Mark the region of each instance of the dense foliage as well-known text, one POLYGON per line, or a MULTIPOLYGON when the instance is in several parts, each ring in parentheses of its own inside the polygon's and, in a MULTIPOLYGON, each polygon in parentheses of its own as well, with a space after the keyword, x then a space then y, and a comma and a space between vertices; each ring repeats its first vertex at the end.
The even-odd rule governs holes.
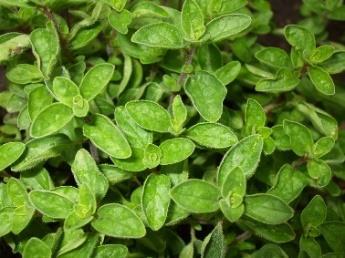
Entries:
POLYGON ((341 258, 345 256, 345 205, 344 201, 345 177, 345 87, 344 82, 345 58, 345 34, 329 39, 328 25, 335 21, 345 27, 345 6, 342 0, 304 0, 300 7, 301 20, 283 27, 275 25, 270 4, 268 0, 170 0, 164 1, 122 0, 0 0, 0 60, 5 77, 6 88, 0 94, 0 105, 5 111, 0 128, 0 257, 8 257, 12 253, 27 258, 115 258, 166 257, 193 258, 251 257, 255 258, 280 257, 341 258))

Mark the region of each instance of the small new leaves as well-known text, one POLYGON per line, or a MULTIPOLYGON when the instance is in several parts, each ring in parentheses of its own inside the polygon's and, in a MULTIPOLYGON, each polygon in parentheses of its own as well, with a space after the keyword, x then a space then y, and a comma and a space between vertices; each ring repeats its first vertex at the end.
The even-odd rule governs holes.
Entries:
POLYGON ((245 204, 245 215, 249 217, 262 223, 275 225, 283 223, 289 220, 294 214, 294 210, 289 206, 285 202, 279 198, 269 194, 263 193, 261 194, 247 195, 244 200, 245 204))
POLYGON ((321 196, 317 195, 315 195, 312 200, 308 203, 306 207, 302 210, 300 219, 304 230, 305 236, 309 237, 315 237, 319 235, 318 229, 317 228, 323 223, 326 218, 327 214, 327 207, 324 201, 321 196))
POLYGON ((284 32, 285 37, 289 44, 294 47, 298 50, 300 50, 306 54, 310 53, 311 51, 315 49, 315 44, 316 46, 314 35, 308 30, 307 29, 300 26, 294 25, 289 25, 285 27, 284 32))
POLYGON ((193 104, 196 109, 204 119, 210 122, 215 122, 219 120, 222 114, 223 110, 223 102, 225 98, 227 91, 224 85, 213 75, 205 71, 201 71, 196 73, 192 76, 188 78, 185 84, 185 91, 188 96, 191 100, 193 104))
POLYGON ((142 208, 146 218, 147 223, 150 228, 155 231, 159 230, 164 224, 167 217, 168 210, 170 202, 170 196, 169 194, 171 185, 169 177, 165 175, 158 175, 152 174, 148 176, 144 184, 142 192, 141 201, 142 208))
POLYGON ((139 101, 132 101, 127 103, 125 107, 129 114, 135 121, 138 125, 147 130, 164 133, 164 132, 168 132, 171 126, 170 119, 171 121, 170 115, 163 107, 153 101, 141 100, 139 101))
POLYGON ((112 203, 101 206, 97 211, 95 219, 91 223, 92 227, 97 231, 108 236, 119 238, 141 238, 145 236, 146 232, 145 227, 143 223, 137 215, 132 210, 125 206, 120 204, 112 203), (117 222, 121 221, 121 223, 117 222))
POLYGON ((129 11, 125 10, 123 10, 123 11, 119 13, 115 11, 112 11, 108 17, 109 23, 114 29, 122 34, 127 34, 128 32, 128 27, 131 23, 133 19, 132 15, 129 11))
POLYGON ((123 134, 117 126, 113 124, 111 120, 107 117, 100 114, 96 114, 93 119, 92 123, 88 124, 84 124, 83 129, 84 135, 91 140, 93 144, 106 153, 112 157, 120 159, 124 159, 129 158, 132 154, 131 148, 123 134))
POLYGON ((327 163, 325 161, 321 160, 314 159, 309 161, 308 160, 307 167, 308 175, 312 178, 319 187, 324 187, 329 184, 330 181, 332 177, 332 173, 331 169, 327 163))
POLYGON ((184 45, 182 33, 180 31, 177 27, 171 24, 163 22, 158 23, 145 25, 138 30, 133 34, 131 38, 132 42, 140 44, 151 47, 174 49, 182 48, 184 45))
POLYGON ((197 179, 190 179, 174 187, 171 191, 171 196, 174 201, 179 205, 188 211, 192 213, 206 213, 215 212, 219 207, 217 201, 220 194, 218 188, 210 183, 197 179))
POLYGON ((172 115, 171 122, 174 132, 179 133, 180 133, 187 118, 187 109, 182 100, 180 95, 177 95, 174 99, 172 103, 171 110, 172 115))
POLYGON ((187 40, 194 41, 198 40, 205 32, 206 28, 204 24, 204 16, 201 9, 198 4, 197 1, 193 0, 186 0, 183 5, 182 10, 181 16, 182 22, 182 27, 185 34, 187 40))

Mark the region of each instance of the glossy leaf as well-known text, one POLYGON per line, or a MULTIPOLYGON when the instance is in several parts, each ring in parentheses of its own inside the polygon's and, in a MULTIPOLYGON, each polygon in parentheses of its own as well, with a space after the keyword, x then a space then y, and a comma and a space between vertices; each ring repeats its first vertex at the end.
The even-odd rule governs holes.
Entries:
POLYGON ((188 96, 191 100, 194 106, 201 116, 206 120, 210 122, 215 122, 219 120, 222 114, 223 110, 223 102, 225 98, 227 91, 223 84, 213 75, 205 71, 200 71, 189 78, 186 82, 185 87, 185 91, 188 96))
POLYGON ((96 114, 93 119, 92 123, 88 124, 84 124, 83 128, 83 132, 86 137, 91 140, 92 143, 100 149, 112 157, 120 159, 124 159, 128 158, 133 154, 127 140, 123 134, 117 126, 113 124, 109 118, 105 116, 100 114, 96 114))
POLYGON ((174 187, 171 191, 171 196, 174 201, 179 205, 190 212, 195 213, 208 213, 217 211, 219 207, 218 206, 217 200, 219 196, 219 192, 218 188, 211 184, 201 180, 195 179, 190 179, 174 187))
POLYGON ((119 238, 140 238, 145 236, 146 232, 145 227, 143 223, 137 215, 130 209, 125 206, 115 203, 102 205, 97 211, 97 215, 95 219, 91 223, 92 227, 97 231, 108 236, 119 238), (121 221, 121 223, 117 222, 121 221))
POLYGON ((144 213, 148 224, 151 229, 155 231, 160 229, 164 224, 167 217, 168 209, 170 202, 170 195, 169 195, 171 183, 169 177, 165 175, 158 175, 151 174, 145 181, 142 192, 141 202, 144 213))

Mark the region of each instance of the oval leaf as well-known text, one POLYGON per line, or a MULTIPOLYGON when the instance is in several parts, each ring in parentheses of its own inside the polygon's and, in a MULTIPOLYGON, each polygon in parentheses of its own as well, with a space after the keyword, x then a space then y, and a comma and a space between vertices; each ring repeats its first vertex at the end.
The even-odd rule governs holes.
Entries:
POLYGON ((9 166, 17 160, 23 153, 25 149, 25 144, 20 142, 9 142, 0 146, 0 171, 4 170, 5 168, 9 166))
POLYGON ((161 161, 161 165, 165 165, 177 163, 182 161, 188 158, 194 151, 195 147, 194 143, 190 140, 186 138, 172 138, 174 139, 169 139, 161 143, 159 147, 161 149, 162 153, 161 161))

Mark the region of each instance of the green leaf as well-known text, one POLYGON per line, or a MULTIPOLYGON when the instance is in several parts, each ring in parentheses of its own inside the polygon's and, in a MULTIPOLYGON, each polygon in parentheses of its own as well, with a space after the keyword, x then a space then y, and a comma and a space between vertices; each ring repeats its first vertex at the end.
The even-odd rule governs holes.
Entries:
MULTIPOLYGON (((310 232, 308 231, 318 227, 325 221, 327 214, 327 207, 324 201, 321 196, 317 195, 315 195, 312 199, 302 211, 300 217, 303 228, 307 237, 310 232)), ((310 235, 312 236, 310 237, 316 237, 314 236, 310 235)))
POLYGON ((195 147, 194 143, 190 140, 186 138, 174 138, 163 141, 159 146, 162 152, 162 156, 160 164, 165 165, 177 163, 187 159, 187 158, 193 154, 195 147))
POLYGON ((41 85, 43 86, 39 86, 31 91, 29 94, 28 99, 28 111, 31 121, 33 121, 41 111, 53 103, 53 99, 51 95, 48 91, 46 87, 46 86, 41 85))
POLYGON ((59 242, 59 249, 57 255, 59 257, 63 254, 67 253, 79 247, 84 244, 87 239, 87 236, 83 230, 79 229, 77 230, 65 230, 62 239, 60 244, 59 242))
POLYGON ((228 174, 221 188, 222 195, 224 198, 229 197, 230 197, 230 203, 231 207, 235 207, 239 206, 242 202, 236 203, 237 199, 242 199, 246 192, 246 178, 244 173, 240 167, 236 167, 231 171, 228 174), (233 199, 233 195, 235 195, 234 197, 233 199))
POLYGON ((124 159, 129 158, 132 154, 131 148, 123 134, 117 126, 113 124, 111 120, 107 117, 103 115, 99 114, 94 114, 93 121, 89 124, 84 124, 83 128, 83 132, 86 137, 91 140, 91 142, 101 150, 106 153, 112 157, 119 159, 124 159))
POLYGON ((185 84, 185 91, 188 96, 191 100, 194 106, 201 116, 206 120, 210 122, 215 122, 219 120, 223 112, 223 102, 227 93, 225 86, 213 75, 205 71, 199 71, 192 76, 188 78, 185 84))
POLYGON ((327 222, 321 225, 321 232, 327 243, 334 251, 340 253, 344 253, 345 249, 345 237, 343 233, 345 229, 345 223, 343 222, 331 221, 333 222, 327 222))
POLYGON ((100 172, 98 168, 96 163, 90 154, 84 149, 80 149, 77 153, 71 167, 76 183, 80 186, 84 184, 88 186, 90 190, 94 193, 97 199, 98 200, 102 199, 105 195, 108 189, 108 182, 104 175, 100 172))
POLYGON ((234 207, 231 206, 229 198, 225 198, 227 199, 222 199, 219 201, 219 205, 222 212, 226 219, 233 223, 239 220, 244 213, 245 209, 244 203, 239 205, 240 206, 234 207))
POLYGON ((187 118, 188 113, 187 110, 186 106, 184 104, 180 95, 176 95, 173 101, 171 109, 172 115, 171 121, 172 127, 176 133, 180 133, 187 118))
POLYGON ((131 101, 127 103, 125 107, 129 114, 135 121, 139 126, 147 130, 164 133, 169 131, 171 125, 170 120, 170 114, 161 106, 155 102, 146 100, 141 100, 137 101, 131 101))
POLYGON ((57 219, 64 219, 72 212, 74 204, 70 200, 63 196, 57 193, 51 191, 45 190, 34 190, 29 193, 29 197, 31 202, 35 209, 36 209, 41 213, 49 217, 57 219))
POLYGON ((225 85, 227 85, 234 81, 237 77, 239 74, 241 70, 241 63, 237 61, 230 61, 225 65, 217 69, 214 73, 214 74, 217 78, 220 81, 225 85))
POLYGON ((93 99, 104 90, 104 89, 108 84, 112 78, 114 71, 114 65, 113 65, 109 63, 101 63, 99 64, 94 66, 86 73, 81 82, 80 87, 80 92, 83 97, 89 101, 93 99))
POLYGON ((144 153, 143 162, 147 168, 151 169, 157 167, 160 163, 162 152, 160 148, 156 145, 152 144, 148 144, 145 148, 144 153))
POLYGON ((60 52, 60 47, 59 38, 53 24, 49 22, 47 28, 38 28, 31 32, 30 36, 30 40, 32 44, 34 54, 37 60, 38 66, 42 72, 45 78, 49 78, 54 68, 58 61, 58 57, 60 52))
POLYGON ((324 69, 320 67, 315 66, 313 67, 309 67, 308 70, 308 74, 309 78, 318 91, 325 95, 334 95, 335 93, 335 86, 333 81, 330 75, 324 69))
POLYGON ((218 123, 210 123, 207 122, 203 123, 199 123, 194 125, 187 130, 186 136, 198 144, 205 147, 209 148, 220 149, 227 148, 235 144, 238 140, 236 134, 228 127, 218 123))
POLYGON ((174 187, 171 191, 171 196, 174 201, 180 206, 190 212, 195 213, 209 213, 217 211, 219 208, 217 201, 219 196, 219 191, 217 187, 210 183, 197 179, 189 179, 174 187))
POLYGON ((50 135, 55 133, 67 125, 71 121, 73 117, 73 113, 71 109, 67 106, 61 103, 53 103, 42 110, 34 119, 31 126, 30 131, 30 135, 34 138, 39 138, 50 135))
POLYGON ((128 254, 128 249, 125 245, 119 244, 107 244, 99 246, 95 249, 95 251, 94 258, 108 258, 112 257, 121 258, 126 258, 128 254))
POLYGON ((265 126, 266 122, 266 115, 264 110, 260 104, 254 99, 248 98, 247 103, 245 111, 245 128, 244 126, 245 135, 250 135, 258 132, 258 128, 259 129, 265 126))
POLYGON ((320 138, 314 145, 313 152, 313 153, 316 158, 320 158, 330 152, 334 146, 335 142, 333 138, 328 136, 320 138))
POLYGON ((262 150, 263 146, 263 138, 259 135, 252 135, 244 138, 235 145, 225 154, 221 163, 218 170, 217 181, 218 179, 218 185, 222 185, 224 182, 227 176, 234 168, 238 167, 242 169, 247 178, 251 177, 254 173, 259 163, 262 150))
POLYGON ((25 144, 24 144, 20 142, 9 142, 0 146, 0 171, 4 170, 6 168, 12 164, 17 160, 18 160, 23 153, 25 149, 25 144))
POLYGON ((275 79, 264 79, 260 80, 256 83, 255 90, 261 92, 277 93, 281 92, 285 92, 293 90, 300 82, 300 81, 296 72, 289 70, 281 69, 283 70, 278 71, 278 73, 275 79))
POLYGON ((332 173, 331 169, 328 164, 324 161, 323 160, 319 160, 313 159, 315 160, 309 160, 307 164, 307 170, 310 177, 315 180, 315 183, 320 187, 324 187, 329 184, 330 181, 332 177, 332 173))
POLYGON ((310 238, 302 236, 299 242, 300 252, 305 252, 308 256, 309 257, 320 257, 322 256, 321 249, 320 245, 318 243, 314 238, 310 238))
POLYGON ((127 34, 128 32, 128 27, 132 22, 133 16, 132 18, 132 13, 126 10, 124 10, 119 13, 115 11, 112 11, 108 17, 109 24, 117 31, 122 34, 127 34))
POLYGON ((86 240, 82 245, 75 249, 59 256, 59 258, 74 258, 79 257, 88 258, 92 258, 92 256, 97 245, 99 241, 99 235, 95 233, 89 233, 86 240))
POLYGON ((295 239, 296 235, 292 228, 289 224, 286 223, 277 225, 269 225, 254 221, 246 220, 241 220, 241 224, 242 223, 252 231, 254 232, 254 234, 269 241, 280 244, 289 242, 295 239))
POLYGON ((52 252, 50 248, 46 243, 39 239, 35 237, 31 237, 26 243, 24 247, 23 254, 23 258, 51 258, 52 254, 52 252))
POLYGON ((298 50, 304 51, 307 54, 314 50, 316 44, 314 35, 307 29, 303 27, 295 25, 289 25, 284 28, 284 34, 286 39, 290 45, 294 47, 298 50))
POLYGON ((88 101, 81 96, 82 95, 78 95, 74 97, 73 96, 72 103, 72 108, 74 116, 79 117, 86 117, 89 111, 89 105, 88 101))
POLYGON ((276 69, 285 68, 291 68, 292 64, 289 55, 282 49, 274 47, 267 47, 262 49, 255 53, 255 57, 262 63, 276 69))
POLYGON ((0 55, 0 63, 6 61, 16 55, 21 53, 25 50, 30 47, 30 39, 28 35, 18 33, 14 32, 10 32, 1 36, 0 45, 0 50, 1 48, 0 55), (17 51, 12 51, 15 50, 17 51))
POLYGON ((25 171, 20 174, 20 180, 24 183, 26 187, 35 190, 50 190, 54 188, 54 183, 48 171, 44 168, 36 168, 38 169, 34 169, 27 171, 25 171))
POLYGON ((253 258, 263 258, 268 257, 283 258, 287 258, 289 257, 281 247, 277 245, 268 243, 270 244, 266 244, 257 251, 255 252, 251 255, 253 258))
POLYGON ((121 106, 120 107, 116 107, 115 110, 114 114, 116 122, 125 135, 131 146, 141 148, 143 148, 148 144, 152 143, 153 139, 153 134, 150 132, 148 132, 141 128, 129 114, 125 107, 121 106))
POLYGON ((157 23, 145 25, 135 32, 132 36, 131 41, 135 43, 144 45, 150 47, 164 48, 171 49, 175 49, 182 48, 184 45, 182 33, 180 31, 177 27, 171 24, 163 22, 159 22, 161 23, 157 23))
POLYGON ((245 204, 245 215, 253 219, 266 224, 275 225, 283 223, 287 221, 293 217, 294 211, 291 207, 286 204, 283 200, 270 194, 262 193, 258 193, 260 194, 247 195, 244 200, 245 204))
POLYGON ((242 14, 227 14, 222 16, 217 17, 210 21, 206 26, 206 32, 202 39, 203 40, 207 40, 215 42, 234 36, 242 32, 250 26, 252 20, 250 16, 242 14))
POLYGON ((12 223, 13 219, 13 212, 14 208, 12 207, 7 207, 0 209, 0 222, 1 220, 0 227, 0 235, 1 237, 6 235, 11 232, 12 223))
POLYGON ((116 11, 121 12, 124 8, 126 6, 127 0, 101 0, 104 2, 116 10, 116 11))
POLYGON ((308 57, 308 59, 312 64, 316 64, 321 63, 325 61, 331 57, 334 54, 335 50, 333 46, 331 45, 323 45, 319 47, 314 49, 310 54, 308 57))
POLYGON ((119 159, 111 158, 115 165, 119 168, 129 172, 139 172, 144 170, 148 168, 144 162, 144 157, 145 153, 143 148, 132 148, 132 155, 130 158, 126 159, 119 159))
POLYGON ((281 167, 276 176, 274 184, 268 193, 280 198, 285 202, 289 203, 296 199, 301 193, 308 182, 306 176, 300 171, 296 170, 290 165, 286 164, 281 167))
POLYGON ((289 136, 290 140, 290 146, 294 153, 299 156, 310 155, 312 152, 313 144, 313 139, 310 130, 305 126, 297 122, 292 121, 288 120, 284 120, 283 125, 284 130, 285 134, 289 136))
POLYGON ((219 258, 223 258, 225 255, 225 243, 222 225, 221 223, 218 223, 216 227, 213 230, 205 239, 202 244, 201 253, 201 257, 204 258, 215 258, 215 257, 219 258))
POLYGON ((72 108, 73 104, 73 98, 78 95, 79 95, 79 89, 77 85, 71 80, 66 77, 58 76, 54 78, 52 87, 52 91, 53 93, 55 98, 60 102, 72 108))
POLYGON ((13 165, 11 169, 16 172, 21 171, 28 170, 49 159, 60 155, 62 149, 69 147, 71 143, 66 136, 62 135, 52 135, 54 136, 43 137, 45 138, 35 139, 31 140, 26 143, 26 150, 17 162, 13 165))
POLYGON ((204 17, 201 9, 198 4, 195 0, 186 0, 183 5, 181 14, 182 28, 186 36, 187 40, 195 41, 199 39, 205 33, 206 29, 205 25, 204 24, 204 17))
POLYGON ((143 188, 142 192, 141 201, 142 208, 146 218, 148 226, 155 231, 159 230, 164 224, 166 220, 168 212, 168 208, 170 203, 170 196, 169 194, 171 185, 169 176, 163 175, 158 175, 152 174, 146 178, 143 188))
POLYGON ((17 65, 8 72, 7 71, 6 76, 8 80, 17 84, 26 84, 39 82, 43 80, 43 76, 41 72, 36 66, 27 64, 21 64, 17 65))
POLYGON ((143 223, 137 215, 130 209, 120 204, 112 203, 101 206, 97 211, 96 217, 91 224, 94 229, 99 232, 108 236, 119 238, 141 238, 145 236, 146 232, 145 227, 143 223))

